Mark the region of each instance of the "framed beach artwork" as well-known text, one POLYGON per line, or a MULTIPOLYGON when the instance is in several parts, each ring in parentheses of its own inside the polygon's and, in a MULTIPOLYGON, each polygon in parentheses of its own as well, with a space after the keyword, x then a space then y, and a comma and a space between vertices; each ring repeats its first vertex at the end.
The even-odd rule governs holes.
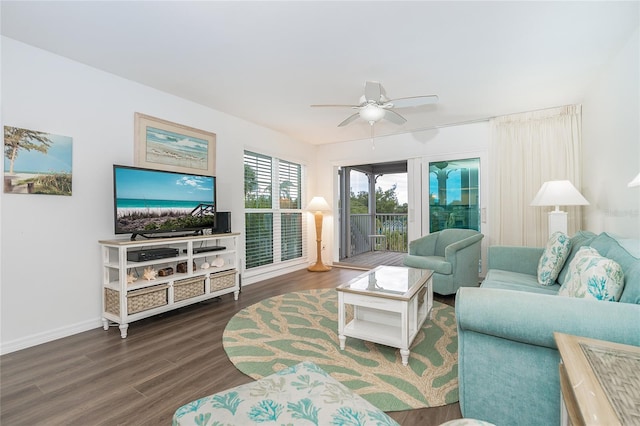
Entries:
POLYGON ((19 194, 39 194, 72 196, 72 138, 29 129, 8 126, 4 126, 4 192, 19 194))
POLYGON ((215 176, 215 159, 216 137, 215 133, 208 132, 135 112, 134 165, 141 167, 161 170, 215 176))

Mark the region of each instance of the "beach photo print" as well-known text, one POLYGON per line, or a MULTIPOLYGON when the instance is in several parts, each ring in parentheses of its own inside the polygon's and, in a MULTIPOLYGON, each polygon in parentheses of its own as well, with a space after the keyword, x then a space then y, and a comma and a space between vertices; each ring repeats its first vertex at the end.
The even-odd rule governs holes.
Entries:
POLYGON ((135 112, 134 164, 141 167, 186 173, 193 173, 211 176, 215 176, 215 157, 216 137, 215 133, 208 132, 135 112))
POLYGON ((8 126, 4 126, 4 193, 60 195, 72 196, 72 138, 39 131, 8 126))

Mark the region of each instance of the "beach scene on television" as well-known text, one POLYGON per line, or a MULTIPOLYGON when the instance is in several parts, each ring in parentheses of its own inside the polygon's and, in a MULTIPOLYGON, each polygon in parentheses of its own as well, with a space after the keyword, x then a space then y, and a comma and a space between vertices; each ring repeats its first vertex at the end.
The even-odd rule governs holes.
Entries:
POLYGON ((9 126, 4 126, 4 192, 18 194, 39 194, 72 196, 72 138, 29 129, 9 126))
POLYGON ((115 215, 115 233, 149 233, 182 231, 209 228, 214 227, 215 199, 215 177, 194 175, 144 169, 114 166, 115 215))

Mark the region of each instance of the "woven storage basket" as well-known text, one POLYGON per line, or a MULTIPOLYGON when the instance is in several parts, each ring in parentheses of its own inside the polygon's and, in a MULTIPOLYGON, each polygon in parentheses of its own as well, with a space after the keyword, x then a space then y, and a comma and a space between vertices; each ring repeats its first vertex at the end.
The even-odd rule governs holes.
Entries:
POLYGON ((132 314, 168 304, 167 291, 169 285, 159 285, 138 290, 132 291, 127 293, 127 310, 128 314, 132 314))
POLYGON ((236 271, 234 270, 227 271, 213 274, 210 275, 210 292, 213 292, 227 288, 235 286, 235 279, 236 271))
POLYGON ((174 301, 179 301, 205 294, 205 282, 204 277, 200 276, 201 277, 194 277, 180 280, 176 280, 173 285, 174 289, 174 301))
POLYGON ((105 311, 112 314, 116 315, 120 315, 119 291, 108 288, 105 288, 105 311))

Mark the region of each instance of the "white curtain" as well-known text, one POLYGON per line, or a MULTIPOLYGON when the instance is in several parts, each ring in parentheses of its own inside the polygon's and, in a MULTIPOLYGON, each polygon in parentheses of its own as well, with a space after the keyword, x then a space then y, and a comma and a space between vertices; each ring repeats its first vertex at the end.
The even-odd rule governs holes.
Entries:
MULTIPOLYGON (((490 189, 489 214, 492 238, 490 244, 543 247, 548 239, 548 213, 554 207, 534 207, 529 205, 543 183, 550 180, 570 180, 579 191, 581 191, 581 105, 574 105, 533 112, 503 116, 491 120, 490 159, 490 189)), ((570 207, 564 206, 560 209, 568 212, 568 232, 571 236, 582 227, 581 207, 570 207)))

